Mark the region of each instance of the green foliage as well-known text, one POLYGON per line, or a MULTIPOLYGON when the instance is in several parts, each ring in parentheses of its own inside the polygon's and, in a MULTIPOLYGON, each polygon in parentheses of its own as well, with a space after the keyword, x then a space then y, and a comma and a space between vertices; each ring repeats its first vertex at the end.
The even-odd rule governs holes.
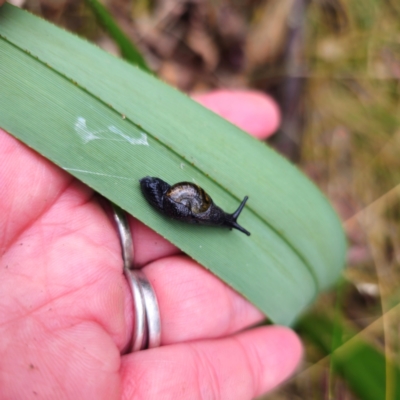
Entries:
POLYGON ((141 54, 136 47, 124 33, 105 7, 97 0, 84 0, 94 13, 99 23, 115 41, 119 47, 123 58, 147 72, 151 72, 151 71, 141 54))
POLYGON ((391 400, 400 399, 400 369, 394 362, 387 360, 383 353, 364 339, 361 333, 357 334, 343 318, 338 318, 334 321, 325 315, 310 314, 300 320, 297 327, 300 333, 312 340, 314 344, 318 345, 323 353, 330 356, 331 368, 342 377, 357 395, 364 400, 386 399, 391 400))

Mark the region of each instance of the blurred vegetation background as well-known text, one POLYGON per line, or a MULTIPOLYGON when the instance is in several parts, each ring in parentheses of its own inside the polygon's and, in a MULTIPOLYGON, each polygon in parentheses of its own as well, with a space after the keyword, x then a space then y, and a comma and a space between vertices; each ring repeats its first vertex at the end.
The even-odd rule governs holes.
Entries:
POLYGON ((400 399, 399 353, 400 349, 400 290, 400 108, 400 2, 395 0, 194 0, 93 0, 11 0, 13 4, 22 7, 90 40, 106 50, 152 71, 163 80, 187 93, 220 89, 237 89, 252 88, 268 94, 277 100, 283 116, 280 129, 268 142, 300 167, 326 194, 343 221, 349 244, 346 270, 337 287, 319 297, 311 310, 295 326, 307 348, 303 366, 289 382, 264 398, 276 400, 297 399, 400 399))

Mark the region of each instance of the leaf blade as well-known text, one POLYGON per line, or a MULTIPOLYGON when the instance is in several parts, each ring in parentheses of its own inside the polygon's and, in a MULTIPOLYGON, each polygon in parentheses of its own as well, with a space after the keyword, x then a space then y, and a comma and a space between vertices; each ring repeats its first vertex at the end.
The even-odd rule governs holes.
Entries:
POLYGON ((91 9, 95 15, 98 21, 108 33, 115 41, 119 47, 123 58, 139 67, 143 70, 149 73, 152 73, 146 62, 139 51, 120 28, 117 23, 105 7, 98 0, 85 0, 86 3, 91 9))
POLYGON ((7 5, 0 10, 1 59, 0 74, 6 83, 1 89, 0 125, 162 234, 243 294, 276 322, 288 324, 312 301, 318 290, 330 284, 340 272, 344 255, 344 236, 337 218, 324 198, 308 180, 276 153, 244 134, 240 130, 156 79, 84 42, 22 11, 7 5), (251 238, 218 229, 188 226, 162 218, 147 206, 139 191, 137 180, 144 175, 159 176, 171 183, 184 180, 194 180, 206 189, 223 209, 232 210, 246 193, 251 197, 240 218, 240 223, 252 232, 251 238), (149 145, 134 145, 129 141, 142 139, 145 134, 149 145), (111 83, 103 79, 111 69, 116 79, 111 83), (74 54, 73 61, 65 63, 65 54, 74 54), (298 195, 304 204, 297 204, 292 197, 298 195), (278 174, 282 169, 286 176, 284 183, 278 174), (90 136, 82 140, 84 131, 90 136), (229 146, 229 152, 220 150, 229 146), (60 145, 64 141, 70 142, 65 146, 60 145))

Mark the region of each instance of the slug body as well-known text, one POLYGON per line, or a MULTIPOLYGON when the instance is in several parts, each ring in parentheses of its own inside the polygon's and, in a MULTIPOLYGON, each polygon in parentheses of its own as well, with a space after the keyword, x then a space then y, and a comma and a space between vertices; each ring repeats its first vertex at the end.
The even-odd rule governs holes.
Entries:
POLYGON ((158 178, 152 177, 145 177, 140 180, 141 189, 144 196, 149 203, 156 209, 165 215, 178 220, 189 223, 214 226, 223 226, 236 229, 250 236, 250 232, 246 230, 237 223, 237 219, 244 207, 248 197, 245 197, 236 211, 231 214, 225 212, 213 202, 211 198, 201 187, 189 182, 182 182, 171 185, 158 178))

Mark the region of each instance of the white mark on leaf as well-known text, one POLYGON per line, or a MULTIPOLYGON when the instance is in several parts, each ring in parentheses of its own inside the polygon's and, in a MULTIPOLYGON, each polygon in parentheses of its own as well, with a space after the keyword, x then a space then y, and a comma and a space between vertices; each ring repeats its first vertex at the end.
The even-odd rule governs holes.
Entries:
POLYGON ((82 117, 78 117, 74 125, 75 130, 85 144, 93 140, 99 140, 122 141, 126 141, 131 144, 136 145, 143 145, 148 146, 147 135, 142 132, 140 138, 133 138, 126 134, 118 128, 112 125, 108 126, 106 130, 92 130, 88 128, 87 124, 86 119, 82 117), (119 136, 115 139, 115 135, 119 136))
POLYGON ((96 134, 96 132, 90 131, 87 127, 85 118, 81 117, 78 117, 76 122, 75 123, 75 130, 81 138, 85 144, 92 140, 99 139, 100 139, 96 134))
POLYGON ((139 138, 132 138, 125 134, 118 128, 112 125, 108 127, 109 130, 115 134, 118 135, 123 138, 127 141, 132 144, 139 145, 144 145, 148 146, 147 138, 147 134, 141 133, 141 137, 139 138))
POLYGON ((78 169, 64 167, 63 169, 67 171, 75 172, 79 172, 96 175, 102 176, 115 178, 127 180, 132 180, 134 179, 115 175, 101 173, 90 171, 78 169))

